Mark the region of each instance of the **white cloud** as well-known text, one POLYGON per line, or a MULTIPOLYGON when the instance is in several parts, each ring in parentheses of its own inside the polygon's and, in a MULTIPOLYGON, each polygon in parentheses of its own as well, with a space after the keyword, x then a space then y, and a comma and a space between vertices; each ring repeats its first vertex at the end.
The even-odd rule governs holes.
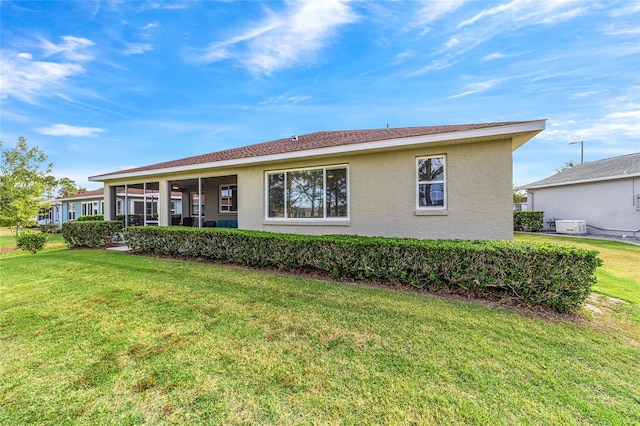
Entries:
POLYGON ((465 2, 465 0, 440 0, 436 1, 429 0, 423 1, 423 5, 417 13, 414 23, 411 25, 414 27, 425 27, 422 32, 425 33, 430 30, 427 26, 449 14, 459 9, 465 2))
POLYGON ((86 127, 72 126, 64 124, 57 124, 47 127, 39 128, 37 129, 38 133, 46 135, 55 136, 85 137, 94 137, 100 133, 105 132, 105 129, 100 128, 86 127))
POLYGON ((256 25, 225 41, 214 43, 203 53, 199 59, 206 62, 213 62, 231 58, 235 59, 252 72, 268 74, 277 70, 314 60, 319 51, 326 46, 328 40, 340 26, 354 22, 358 19, 345 0, 338 0, 287 2, 287 8, 281 15, 271 12, 267 18, 256 25))
POLYGON ((262 105, 271 104, 294 103, 298 103, 306 100, 310 98, 310 96, 291 96, 286 93, 277 97, 272 97, 264 101, 258 103, 262 105))
POLYGON ((85 38, 70 36, 62 36, 62 43, 56 44, 45 39, 41 39, 41 48, 43 49, 45 57, 60 54, 64 59, 72 61, 88 61, 93 59, 93 56, 86 51, 95 44, 92 41, 85 38))
POLYGON ((462 93, 451 96, 450 98, 457 98, 467 96, 473 94, 484 92, 491 89, 500 83, 507 80, 505 77, 500 79, 494 79, 482 82, 472 83, 466 86, 468 90, 462 93))
POLYGON ((18 53, 6 50, 1 50, 2 60, 0 64, 0 85, 3 89, 0 93, 0 98, 15 98, 31 103, 35 103, 37 97, 48 96, 58 96, 62 93, 68 78, 82 73, 86 70, 82 65, 75 63, 63 63, 40 61, 33 61, 30 54, 18 53))
POLYGON ((485 55, 482 59, 482 61, 488 61, 505 58, 507 57, 507 55, 500 53, 495 52, 497 53, 492 53, 485 55))
POLYGON ((154 45, 147 43, 127 43, 126 48, 123 53, 126 55, 133 55, 142 54, 146 52, 154 49, 154 45))

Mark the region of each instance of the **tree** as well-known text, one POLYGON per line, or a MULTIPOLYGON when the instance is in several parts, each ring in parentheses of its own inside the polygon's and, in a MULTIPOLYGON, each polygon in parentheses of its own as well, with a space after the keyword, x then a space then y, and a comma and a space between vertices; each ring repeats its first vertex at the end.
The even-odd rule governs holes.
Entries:
POLYGON ((522 189, 518 189, 514 184, 513 191, 513 203, 516 204, 524 203, 527 199, 526 195, 526 191, 522 189))
MULTIPOLYGON (((19 236, 20 229, 31 222, 38 213, 41 207, 42 196, 51 190, 56 181, 51 175, 53 164, 47 162, 47 155, 36 146, 29 147, 25 138, 19 137, 15 148, 3 150, 1 155, 0 172, 0 226, 16 227, 16 236, 19 236)), ((3 144, 0 140, 0 149, 3 144)))
POLYGON ((575 162, 571 161, 567 161, 563 166, 557 169, 556 170, 557 173, 559 173, 569 169, 575 166, 576 164, 575 162))
POLYGON ((65 197, 78 194, 80 193, 87 192, 87 189, 83 187, 77 187, 75 181, 65 177, 60 179, 55 182, 55 186, 57 189, 59 197, 65 197))

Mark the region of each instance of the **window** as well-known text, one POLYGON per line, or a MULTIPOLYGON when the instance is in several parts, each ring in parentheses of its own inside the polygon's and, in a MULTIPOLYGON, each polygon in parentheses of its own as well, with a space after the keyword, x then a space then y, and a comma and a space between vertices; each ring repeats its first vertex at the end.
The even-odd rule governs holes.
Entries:
POLYGON ((317 219, 348 218, 348 170, 346 166, 333 166, 320 168, 280 171, 266 174, 267 196, 267 218, 298 219, 317 219))
POLYGON ((219 213, 237 213, 237 185, 219 185, 219 213))
POLYGON ((116 202, 116 215, 123 215, 124 213, 124 200, 121 199, 117 199, 116 202))
MULTIPOLYGON (((199 208, 198 192, 192 192, 191 195, 191 211, 193 216, 198 216, 199 208)), ((205 214, 205 195, 201 194, 200 200, 201 199, 202 210, 201 215, 204 216, 205 214)))
POLYGON ((76 207, 75 203, 70 203, 72 204, 68 204, 68 220, 75 220, 76 216, 76 207))
POLYGON ((445 156, 435 156, 433 157, 423 157, 417 159, 417 209, 442 208, 446 208, 446 178, 445 156))
POLYGON ((99 214, 98 208, 99 204, 98 200, 93 202, 82 202, 81 206, 82 210, 82 215, 94 215, 99 214))

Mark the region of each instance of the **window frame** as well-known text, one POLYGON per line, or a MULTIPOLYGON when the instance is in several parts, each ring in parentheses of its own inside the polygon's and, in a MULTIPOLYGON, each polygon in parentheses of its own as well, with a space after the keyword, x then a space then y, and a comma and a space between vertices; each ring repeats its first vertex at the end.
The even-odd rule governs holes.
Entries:
POLYGON ((342 164, 315 166, 274 170, 264 171, 264 219, 267 224, 326 224, 349 224, 351 203, 350 196, 350 171, 349 164, 340 163, 342 164), (287 204, 287 173, 310 171, 311 170, 322 170, 322 207, 323 217, 288 217, 289 209, 290 208, 287 204), (346 216, 328 216, 327 195, 327 170, 335 170, 338 169, 344 169, 346 182, 346 216), (283 174, 284 208, 284 217, 269 216, 269 186, 270 176, 279 174, 283 174))
POLYGON ((233 183, 226 184, 218 184, 218 210, 219 214, 237 214, 238 210, 237 206, 238 202, 237 184, 233 183), (228 205, 230 210, 223 210, 223 199, 228 199, 231 201, 228 205), (222 196, 223 189, 231 190, 231 196, 222 196), (235 210, 232 210, 234 206, 234 196, 235 198, 235 210))
POLYGON ((447 159, 445 154, 438 154, 436 155, 431 155, 416 157, 416 163, 415 181, 416 187, 415 191, 416 207, 416 212, 443 211, 448 210, 447 177, 448 172, 447 167, 447 159), (423 206, 420 205, 420 185, 432 185, 434 184, 442 184, 443 190, 443 205, 423 206), (428 160, 431 159, 441 159, 443 167, 443 179, 424 180, 420 180, 420 164, 421 160, 428 160))
POLYGON ((76 204, 74 203, 70 203, 68 204, 67 215, 67 220, 70 221, 75 220, 76 218, 76 204))

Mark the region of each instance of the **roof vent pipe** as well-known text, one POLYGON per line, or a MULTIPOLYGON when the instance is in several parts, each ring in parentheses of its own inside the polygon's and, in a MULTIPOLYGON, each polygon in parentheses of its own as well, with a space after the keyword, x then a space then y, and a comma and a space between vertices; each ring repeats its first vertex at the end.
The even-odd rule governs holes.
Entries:
POLYGON ((298 141, 298 137, 297 135, 293 135, 291 138, 292 141, 298 141))

